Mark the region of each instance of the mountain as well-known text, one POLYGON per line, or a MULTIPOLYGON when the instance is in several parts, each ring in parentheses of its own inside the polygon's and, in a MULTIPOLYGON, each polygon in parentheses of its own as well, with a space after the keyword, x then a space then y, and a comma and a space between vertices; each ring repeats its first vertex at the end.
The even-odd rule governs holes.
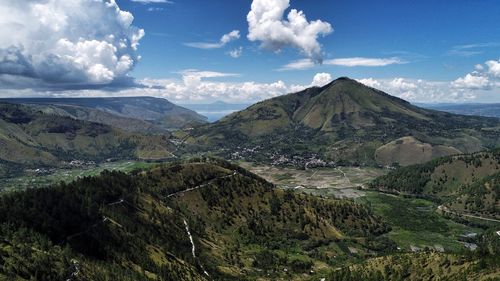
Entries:
POLYGON ((0 175, 5 175, 13 171, 18 171, 28 167, 34 168, 65 165, 73 160, 88 161, 102 161, 109 158, 116 159, 142 158, 146 159, 165 158, 171 157, 172 146, 168 140, 168 136, 147 136, 127 133, 107 125, 78 120, 57 115, 46 114, 28 106, 14 104, 0 103, 0 175))
POLYGON ((418 161, 426 161, 435 156, 476 151, 500 144, 500 119, 458 115, 420 108, 402 100, 348 78, 340 78, 323 87, 313 87, 300 92, 277 97, 257 103, 244 110, 232 114, 215 123, 202 126, 193 130, 186 136, 181 136, 190 143, 201 147, 218 148, 226 154, 251 150, 255 158, 271 160, 282 159, 312 158, 317 156, 341 164, 393 164, 385 162, 398 160, 402 154, 418 155, 422 149, 429 150, 426 157, 420 157, 418 161), (394 141, 395 143, 385 147, 376 155, 376 150, 394 141), (413 141, 397 140, 404 137, 410 138, 413 141))
POLYGON ((388 231, 386 224, 363 205, 356 204, 351 201, 320 198, 278 189, 261 178, 239 167, 218 159, 193 159, 189 161, 159 166, 150 170, 136 171, 129 175, 119 172, 103 172, 100 176, 83 178, 68 184, 0 195, 0 279, 19 280, 302 280, 327 267, 328 260, 335 256, 341 261, 352 259, 348 247, 357 251, 357 256, 373 255, 379 245, 390 245, 380 235, 388 231))
POLYGON ((471 103, 473 104, 420 104, 419 106, 426 108, 444 111, 457 114, 470 115, 493 117, 500 118, 500 104, 497 103, 491 104, 471 103))
POLYGON ((4 102, 28 105, 33 106, 38 110, 48 113, 71 117, 76 119, 101 123, 133 132, 159 132, 170 129, 176 129, 194 125, 206 123, 206 117, 200 115, 193 111, 176 105, 165 99, 150 97, 112 97, 106 98, 18 98, 0 99, 0 102, 4 102))
POLYGON ((376 179, 371 183, 369 187, 385 191, 423 196, 439 200, 442 204, 441 210, 448 213, 453 212, 496 219, 500 219, 500 149, 489 152, 480 152, 471 154, 450 156, 435 159, 427 163, 400 168, 376 179))

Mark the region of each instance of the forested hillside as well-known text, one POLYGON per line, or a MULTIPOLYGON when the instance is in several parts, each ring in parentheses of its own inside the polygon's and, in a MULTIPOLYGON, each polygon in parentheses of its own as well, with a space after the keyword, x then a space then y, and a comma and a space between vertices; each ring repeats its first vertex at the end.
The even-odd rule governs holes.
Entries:
POLYGON ((489 152, 483 152, 439 158, 426 163, 400 168, 386 175, 375 179, 370 186, 379 190, 408 194, 415 194, 441 201, 445 207, 464 212, 493 217, 498 217, 500 213, 500 150, 496 149, 489 152))
POLYGON ((69 184, 6 194, 0 197, 0 260, 5 265, 0 268, 0 278, 23 280, 217 280, 252 280, 260 276, 268 280, 298 278, 326 265, 330 255, 349 258, 347 246, 357 248, 360 255, 372 255, 377 244, 388 243, 376 237, 388 231, 387 226, 367 208, 349 201, 326 199, 275 189, 273 185, 243 169, 223 161, 198 159, 185 163, 172 164, 145 171, 137 171, 130 175, 117 172, 103 172, 100 176, 83 178, 69 184))

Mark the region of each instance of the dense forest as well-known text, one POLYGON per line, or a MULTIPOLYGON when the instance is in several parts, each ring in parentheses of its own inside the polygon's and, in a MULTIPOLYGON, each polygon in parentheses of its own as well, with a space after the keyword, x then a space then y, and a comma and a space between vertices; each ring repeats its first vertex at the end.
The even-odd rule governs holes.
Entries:
POLYGON ((439 202, 450 208, 463 212, 470 212, 495 217, 500 213, 500 184, 499 180, 500 174, 500 149, 492 150, 492 151, 458 155, 438 158, 427 163, 398 168, 398 169, 376 179, 369 186, 379 190, 409 195, 415 195, 425 197, 439 202))
POLYGON ((105 171, 100 176, 81 178, 71 183, 7 194, 0 196, 0 279, 17 280, 235 280, 252 279, 269 274, 275 278, 289 278, 310 272, 315 266, 329 261, 329 255, 334 251, 349 257, 341 248, 358 247, 360 256, 371 255, 381 245, 395 246, 378 235, 389 231, 388 227, 367 208, 349 201, 326 199, 280 190, 256 175, 222 160, 210 159, 194 159, 183 163, 179 162, 129 174, 105 171))

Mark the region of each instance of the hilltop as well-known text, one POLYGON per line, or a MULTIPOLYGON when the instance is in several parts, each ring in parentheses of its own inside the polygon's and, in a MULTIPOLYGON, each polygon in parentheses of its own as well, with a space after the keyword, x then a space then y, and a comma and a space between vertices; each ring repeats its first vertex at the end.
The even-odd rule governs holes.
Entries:
POLYGON ((148 170, 135 172, 129 175, 118 172, 103 172, 99 177, 87 177, 68 184, 7 194, 0 197, 0 259, 4 265, 0 270, 0 278, 51 280, 182 280, 251 280, 302 279, 310 274, 326 267, 332 256, 338 256, 340 263, 350 258, 348 247, 356 250, 358 256, 373 255, 380 245, 391 245, 379 236, 388 231, 387 226, 364 206, 350 201, 327 199, 281 190, 250 172, 222 160, 208 159, 194 159, 187 162, 164 165, 148 170))
MULTIPOLYGON (((250 150, 256 155, 252 157, 271 161, 280 158, 292 159, 317 157, 343 164, 373 164, 391 165, 393 161, 399 161, 402 154, 418 154, 422 146, 426 146, 430 152, 419 158, 418 162, 425 162, 437 156, 477 151, 500 144, 500 120, 493 118, 457 115, 438 111, 420 108, 398 98, 344 77, 336 80, 322 87, 312 87, 300 92, 277 97, 257 103, 244 110, 232 114, 217 122, 199 127, 182 137, 192 144, 212 150, 219 148, 226 153, 238 152, 236 156, 243 151, 250 150), (416 139, 411 142, 398 141, 403 137, 416 139), (377 149, 382 149, 383 153, 376 153, 377 149)), ((415 163, 401 161, 403 165, 415 163)))
POLYGON ((55 114, 76 119, 106 124, 126 131, 148 133, 160 132, 171 129, 176 129, 206 123, 206 117, 200 115, 193 111, 174 104, 165 99, 150 97, 98 97, 94 98, 16 98, 0 99, 0 102, 4 102, 27 105, 45 113, 55 114))

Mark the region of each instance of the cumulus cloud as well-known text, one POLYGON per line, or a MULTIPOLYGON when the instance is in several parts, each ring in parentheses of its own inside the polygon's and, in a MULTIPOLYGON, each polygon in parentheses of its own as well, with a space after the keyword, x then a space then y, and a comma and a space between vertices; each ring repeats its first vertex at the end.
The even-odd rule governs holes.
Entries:
POLYGON ((358 79, 357 81, 365 85, 373 88, 377 88, 380 87, 380 83, 376 80, 372 78, 366 78, 362 79, 358 79))
MULTIPOLYGON (((384 58, 377 58, 355 57, 348 58, 341 58, 325 60, 323 61, 323 65, 330 65, 352 67, 379 67, 396 64, 403 64, 407 63, 407 62, 398 57, 384 58)), ((313 60, 309 59, 301 59, 290 62, 277 70, 304 70, 312 68, 316 66, 313 60)))
POLYGON ((358 82, 365 84, 365 85, 379 89, 389 94, 393 95, 411 102, 429 103, 446 102, 464 102, 472 100, 477 97, 476 93, 471 91, 454 87, 453 82, 438 81, 434 81, 396 77, 391 79, 377 79, 371 78, 359 79, 358 82))
POLYGON ((224 35, 220 38, 219 42, 213 43, 202 42, 198 42, 184 43, 185 46, 202 49, 214 49, 221 48, 228 44, 230 42, 234 40, 236 40, 240 38, 240 34, 239 30, 234 30, 224 35))
POLYGON ((53 87, 73 85, 105 85, 123 79, 134 66, 140 58, 136 53, 140 40, 144 35, 144 31, 132 25, 134 18, 131 13, 121 10, 114 0, 76 0, 72 1, 54 0, 43 0, 17 1, 0 0, 0 63, 0 78, 5 86, 9 80, 14 84, 16 79, 24 83, 30 80, 33 85, 43 85, 53 87))
POLYGON ((473 90, 478 89, 482 89, 486 90, 491 88, 491 84, 488 78, 484 76, 470 74, 470 73, 465 76, 457 79, 452 83, 453 87, 464 89, 471 89, 473 90))
POLYGON ((238 58, 242 55, 243 51, 243 47, 239 47, 239 48, 234 49, 228 52, 229 56, 231 56, 233 58, 238 58))
POLYGON ((498 61, 492 60, 488 61, 485 63, 488 68, 488 74, 489 74, 495 77, 500 77, 500 58, 498 61))
POLYGON ((128 96, 152 96, 165 98, 177 103, 210 102, 214 100, 222 100, 228 102, 243 103, 254 102, 286 94, 293 92, 297 92, 312 86, 322 86, 331 81, 331 76, 326 73, 319 73, 314 76, 310 84, 290 84, 280 80, 267 83, 261 83, 253 81, 233 82, 227 81, 216 81, 223 79, 240 77, 240 74, 211 71, 205 71, 190 69, 178 72, 180 79, 150 79, 148 78, 137 81, 142 87, 119 88, 114 91, 108 91, 100 89, 60 90, 57 91, 25 89, 19 90, 0 90, 0 97, 10 97, 14 96, 21 97, 47 96, 56 97, 77 97, 128 96))
POLYGON ((476 64, 474 67, 475 70, 467 74, 463 77, 458 78, 453 82, 453 86, 458 89, 479 90, 489 90, 497 88, 500 88, 500 60, 489 60, 482 64, 476 64))
POLYGON ((318 41, 318 37, 330 34, 333 30, 332 26, 327 22, 317 20, 309 22, 306 17, 303 11, 292 9, 288 14, 286 19, 283 18, 286 10, 290 7, 289 0, 253 0, 250 11, 247 16, 247 20, 249 25, 249 33, 247 37, 251 41, 260 41, 261 47, 267 49, 278 52, 287 47, 293 47, 299 49, 302 53, 316 62, 322 62, 321 44, 318 41))
POLYGON ((313 78, 313 80, 311 84, 311 86, 314 86, 321 87, 331 82, 332 80, 332 76, 328 73, 317 73, 313 78))

